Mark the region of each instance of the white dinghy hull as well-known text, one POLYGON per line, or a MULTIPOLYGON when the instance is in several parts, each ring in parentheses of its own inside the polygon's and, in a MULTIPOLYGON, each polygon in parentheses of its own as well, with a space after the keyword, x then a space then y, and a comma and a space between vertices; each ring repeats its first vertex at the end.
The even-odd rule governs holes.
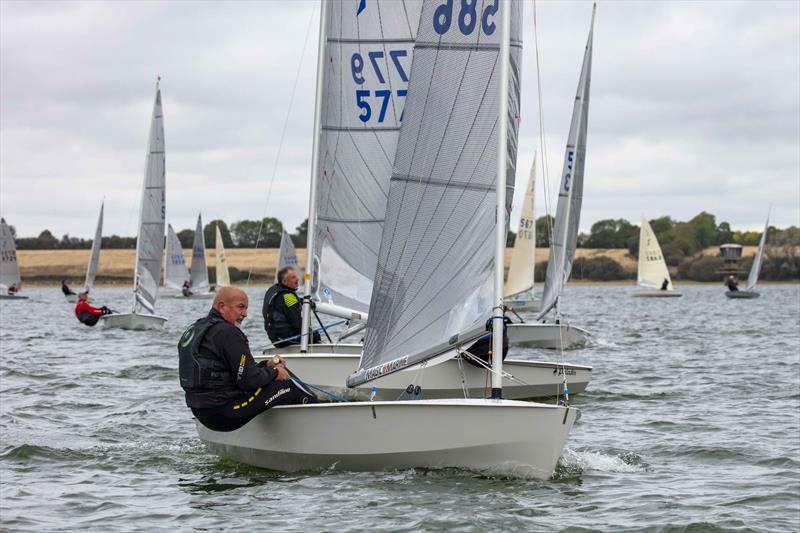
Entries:
POLYGON ((760 293, 753 291, 748 291, 726 291, 725 295, 727 298, 736 299, 754 299, 760 297, 760 293))
POLYGON ((424 400, 403 402, 367 402, 282 406, 273 408, 256 417, 243 427, 233 432, 215 432, 196 422, 200 438, 216 455, 239 462, 278 471, 333 469, 349 471, 379 471, 410 468, 459 468, 547 480, 552 474, 578 412, 576 408, 506 400, 424 400))
POLYGON ((505 298, 504 303, 515 311, 522 312, 535 312, 540 310, 541 299, 523 299, 505 298))
POLYGON ((672 297, 682 297, 683 295, 681 292, 673 290, 647 289, 638 289, 631 293, 631 297, 667 298, 672 297))
POLYGON ((529 347, 551 349, 572 349, 582 347, 588 343, 590 335, 586 330, 569 324, 521 323, 523 324, 508 324, 509 345, 514 346, 529 347))
MULTIPOLYGON (((464 398, 465 388, 469 398, 487 398, 491 391, 488 371, 462 360, 454 359, 426 368, 421 372, 412 369, 384 376, 371 384, 351 389, 344 386, 346 377, 357 369, 361 352, 361 345, 309 345, 310 353, 298 353, 299 345, 285 348, 266 351, 258 360, 278 354, 285 359, 288 368, 305 382, 348 400, 365 400, 370 398, 372 385, 377 387, 375 400, 388 401, 410 398, 404 392, 410 384, 421 386, 421 399, 464 398)), ((504 371, 517 379, 503 378, 503 394, 505 398, 516 400, 556 396, 561 393, 564 372, 566 373, 569 393, 573 395, 584 392, 590 380, 592 367, 587 366, 549 362, 505 359, 503 367, 504 371)))
POLYGON ((0 295, 0 299, 9 300, 25 300, 29 298, 28 296, 2 294, 1 294, 0 295))
POLYGON ((163 298, 184 299, 212 299, 216 294, 215 292, 193 293, 189 296, 185 296, 181 293, 169 292, 163 291, 158 295, 163 298))
POLYGON ((101 317, 102 325, 107 329, 118 328, 128 330, 134 330, 138 331, 149 330, 162 329, 167 320, 166 317, 155 315, 131 313, 110 314, 101 317))

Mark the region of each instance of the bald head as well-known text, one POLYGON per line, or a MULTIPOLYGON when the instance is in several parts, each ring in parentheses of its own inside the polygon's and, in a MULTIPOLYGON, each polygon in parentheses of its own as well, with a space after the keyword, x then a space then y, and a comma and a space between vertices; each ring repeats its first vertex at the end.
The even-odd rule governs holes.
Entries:
POLYGON ((234 325, 239 326, 247 316, 248 304, 248 298, 245 292, 235 287, 227 286, 219 289, 214 299, 212 306, 226 321, 234 325))

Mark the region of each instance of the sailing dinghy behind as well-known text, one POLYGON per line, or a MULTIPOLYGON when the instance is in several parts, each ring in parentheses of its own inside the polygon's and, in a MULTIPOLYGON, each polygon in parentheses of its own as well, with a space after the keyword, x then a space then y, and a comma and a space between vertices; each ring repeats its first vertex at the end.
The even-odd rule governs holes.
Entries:
POLYGON ((16 252, 16 248, 13 235, 10 228, 4 219, 0 217, 0 299, 13 300, 22 300, 29 298, 19 294, 21 287, 21 279, 16 252), (17 291, 10 290, 13 286, 17 291))
POLYGON ((682 293, 674 289, 669 272, 656 236, 646 218, 642 215, 639 242, 637 288, 631 295, 635 297, 681 297, 682 293))
POLYGON ((757 284, 763 259, 764 252, 769 224, 769 213, 760 239, 759 246, 750 269, 746 288, 743 290, 725 292, 726 297, 734 299, 752 299, 760 297, 760 293, 756 292, 755 288, 757 284))

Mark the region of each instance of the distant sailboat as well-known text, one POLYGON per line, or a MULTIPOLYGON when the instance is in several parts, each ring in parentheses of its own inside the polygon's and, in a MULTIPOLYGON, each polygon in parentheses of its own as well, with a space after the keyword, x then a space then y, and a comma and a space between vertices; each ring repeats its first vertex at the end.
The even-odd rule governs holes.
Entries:
POLYGON ((556 349, 564 349, 581 346, 588 341, 589 335, 587 331, 573 325, 560 323, 557 309, 565 283, 570 277, 577 240, 582 200, 587 137, 593 41, 594 8, 575 99, 560 181, 558 202, 543 293, 537 320, 541 319, 556 307, 557 315, 555 323, 518 323, 508 325, 509 343, 513 346, 537 347, 556 349))
MULTIPOLYGON (((95 234, 90 253, 84 285, 84 291, 89 293, 92 287, 98 270, 102 239, 102 233, 104 214, 104 204, 101 204, 101 209, 99 215, 95 234)), ((65 295, 66 300, 71 303, 77 302, 78 294, 65 295)))
POLYGON ((127 313, 104 315, 101 320, 105 327, 138 330, 161 328, 168 319, 154 314, 157 299, 165 237, 165 148, 162 105, 160 89, 157 82, 149 136, 147 156, 140 208, 140 217, 137 235, 136 261, 134 275, 132 311, 127 313))
POLYGON ((165 296, 176 298, 210 298, 215 295, 209 291, 208 273, 205 258, 205 247, 202 229, 202 221, 199 214, 193 243, 191 268, 187 268, 181 243, 170 224, 168 228, 165 259, 165 279, 164 286, 167 291, 165 296), (189 285, 189 292, 188 297, 184 292, 184 288, 187 281, 189 285))
POLYGON ((167 229, 167 233, 164 274, 164 288, 180 295, 185 283, 189 281, 189 271, 186 265, 185 259, 180 241, 170 223, 167 229))
POLYGON ((295 247, 288 232, 284 229, 281 237, 278 261, 275 278, 277 282, 277 272, 283 268, 288 266, 293 268, 297 274, 299 280, 303 280, 304 276, 303 270, 299 263, 295 247))
POLYGON ((192 250, 192 262, 190 270, 190 287, 193 297, 211 297, 215 294, 209 292, 209 281, 208 270, 206 260, 206 252, 204 235, 201 214, 198 215, 192 250))
POLYGON ((517 311, 538 311, 540 301, 534 298, 535 244, 536 239, 535 220, 534 213, 536 174, 536 155, 534 159, 524 197, 521 215, 512 254, 506 287, 505 304, 517 311))
POLYGON ((763 259, 765 245, 768 232, 769 222, 769 213, 760 239, 759 246, 750 270, 745 290, 729 291, 725 293, 728 298, 741 299, 752 299, 760 297, 760 294, 754 290, 757 284, 763 259))
POLYGON ((646 218, 642 215, 639 243, 637 289, 631 295, 635 297, 681 297, 682 293, 674 289, 669 272, 656 236, 646 218))
POLYGON ((215 253, 216 257, 216 285, 218 288, 230 285, 230 281, 229 270, 222 237, 218 223, 216 229, 215 253))
POLYGON ((0 299, 13 299, 18 300, 27 299, 28 297, 19 294, 21 287, 21 278, 16 253, 16 248, 13 235, 9 227, 4 219, 0 217, 0 299), (17 290, 9 292, 12 287, 17 290))

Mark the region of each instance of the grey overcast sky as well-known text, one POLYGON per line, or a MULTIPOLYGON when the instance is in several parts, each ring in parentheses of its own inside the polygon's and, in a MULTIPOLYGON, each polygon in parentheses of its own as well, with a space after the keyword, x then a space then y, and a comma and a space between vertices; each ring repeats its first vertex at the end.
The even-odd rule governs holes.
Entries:
MULTIPOLYGON (((176 230, 193 227, 198 210, 206 220, 278 217, 292 231, 307 215, 319 7, 316 1, 193 2, 189 1, 0 2, 0 212, 21 236, 34 236, 44 229, 90 238, 101 199, 106 201, 105 234, 134 235, 155 80, 162 75, 167 157, 167 218, 176 230), (274 170, 275 182, 267 205, 267 197, 274 170), (277 154, 288 115, 282 151, 277 154)), ((666 214, 683 221, 705 209, 740 229, 760 229, 770 204, 774 226, 800 225, 800 1, 773 2, 598 2, 596 23, 582 230, 602 218, 625 218, 637 223, 642 212, 650 218, 666 214)), ((591 11, 591 2, 537 2, 547 151, 551 176, 559 173, 591 11)), ((525 179, 539 141, 532 3, 526 0, 521 125, 518 180, 525 179)), ((537 216, 544 214, 542 187, 538 189, 537 216)))

